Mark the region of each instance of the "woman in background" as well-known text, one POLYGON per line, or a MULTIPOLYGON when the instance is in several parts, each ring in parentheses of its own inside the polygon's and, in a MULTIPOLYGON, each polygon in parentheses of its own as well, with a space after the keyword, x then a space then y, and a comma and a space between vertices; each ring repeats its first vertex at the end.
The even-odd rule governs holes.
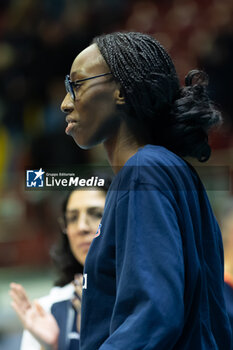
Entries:
POLYGON ((97 230, 103 213, 105 201, 106 191, 95 188, 91 190, 76 190, 70 193, 63 205, 63 214, 59 221, 63 232, 59 243, 52 249, 52 257, 59 274, 59 278, 56 282, 49 295, 39 299, 38 301, 30 302, 27 297, 25 290, 20 284, 12 283, 10 294, 12 298, 12 305, 19 317, 25 329, 22 340, 21 346, 21 350, 40 350, 42 345, 45 349, 58 350, 64 350, 79 349, 80 312, 82 288, 83 281, 82 275, 83 267, 88 250, 97 230))

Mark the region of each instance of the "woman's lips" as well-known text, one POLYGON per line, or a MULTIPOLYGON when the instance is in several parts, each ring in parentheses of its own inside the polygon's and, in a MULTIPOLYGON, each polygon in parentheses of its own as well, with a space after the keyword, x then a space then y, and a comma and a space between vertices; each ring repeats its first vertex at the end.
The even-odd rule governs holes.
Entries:
POLYGON ((80 248, 83 250, 89 250, 89 248, 91 244, 92 243, 83 243, 79 245, 79 249, 80 248))
POLYGON ((70 135, 71 132, 74 127, 77 126, 78 123, 77 120, 76 120, 69 116, 67 116, 66 119, 66 121, 68 124, 65 130, 66 134, 69 135, 70 135))
POLYGON ((75 121, 71 121, 73 122, 69 122, 65 130, 65 133, 68 135, 70 135, 72 130, 77 124, 77 122, 75 121))

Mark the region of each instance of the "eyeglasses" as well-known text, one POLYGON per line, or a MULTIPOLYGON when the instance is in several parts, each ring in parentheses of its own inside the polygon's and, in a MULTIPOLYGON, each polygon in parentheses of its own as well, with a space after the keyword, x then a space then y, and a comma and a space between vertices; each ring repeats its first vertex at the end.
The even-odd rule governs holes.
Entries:
POLYGON ((74 88, 76 89, 80 87, 81 85, 80 83, 85 81, 93 79, 104 76, 112 74, 113 73, 109 72, 107 73, 106 73, 91 77, 79 80, 77 80, 74 82, 71 81, 69 75, 66 75, 65 80, 65 84, 66 92, 69 93, 70 93, 72 99, 75 100, 75 93, 74 88))
MULTIPOLYGON (((77 224, 78 226, 79 217, 79 213, 74 211, 70 212, 72 213, 65 213, 65 215, 57 218, 59 219, 57 219, 62 232, 67 235, 67 228, 69 228, 70 232, 76 232, 77 224)), ((85 214, 85 219, 88 226, 90 227, 93 225, 95 226, 101 219, 103 215, 103 208, 99 207, 92 207, 88 208, 85 214)))

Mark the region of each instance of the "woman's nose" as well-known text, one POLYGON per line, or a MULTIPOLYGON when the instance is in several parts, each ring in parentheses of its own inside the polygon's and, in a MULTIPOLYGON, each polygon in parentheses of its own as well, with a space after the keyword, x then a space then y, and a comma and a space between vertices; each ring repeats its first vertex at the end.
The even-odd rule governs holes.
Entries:
POLYGON ((77 230, 79 234, 84 234, 89 232, 90 230, 90 228, 88 216, 83 213, 83 214, 80 215, 77 222, 77 230))
POLYGON ((73 102, 69 93, 67 93, 61 104, 61 111, 67 114, 70 114, 73 110, 74 109, 73 102))

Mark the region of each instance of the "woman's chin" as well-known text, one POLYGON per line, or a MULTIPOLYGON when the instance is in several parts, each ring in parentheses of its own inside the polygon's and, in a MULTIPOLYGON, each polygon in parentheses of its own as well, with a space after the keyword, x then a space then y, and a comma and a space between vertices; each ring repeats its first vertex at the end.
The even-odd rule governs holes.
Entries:
POLYGON ((81 137, 77 135, 73 134, 72 136, 76 144, 82 149, 87 150, 92 148, 102 142, 102 141, 95 140, 88 138, 81 137))
POLYGON ((82 149, 87 150, 93 147, 94 146, 82 140, 78 139, 75 137, 73 137, 74 140, 77 145, 82 149))

